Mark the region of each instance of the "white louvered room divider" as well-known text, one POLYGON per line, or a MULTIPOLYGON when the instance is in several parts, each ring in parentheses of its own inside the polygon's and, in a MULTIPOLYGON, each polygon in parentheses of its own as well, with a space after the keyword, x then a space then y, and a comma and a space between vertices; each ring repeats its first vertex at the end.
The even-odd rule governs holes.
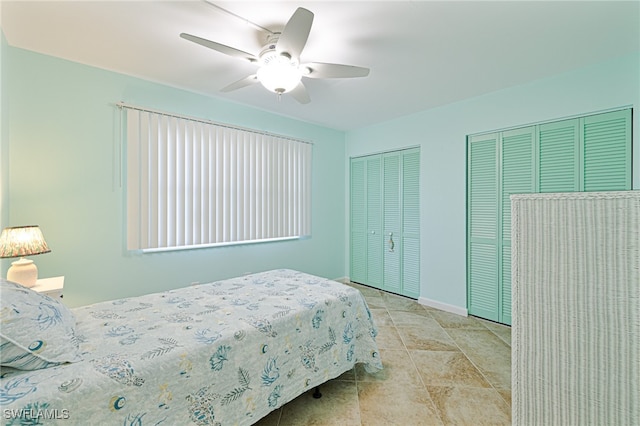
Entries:
POLYGON ((512 195, 512 257, 513 299, 512 352, 512 420, 514 425, 564 426, 569 425, 635 426, 640 424, 640 191, 614 191, 512 195))
POLYGON ((127 169, 127 249, 132 250, 162 250, 293 238, 311 235, 311 164, 312 144, 303 141, 125 106, 126 110, 127 169))

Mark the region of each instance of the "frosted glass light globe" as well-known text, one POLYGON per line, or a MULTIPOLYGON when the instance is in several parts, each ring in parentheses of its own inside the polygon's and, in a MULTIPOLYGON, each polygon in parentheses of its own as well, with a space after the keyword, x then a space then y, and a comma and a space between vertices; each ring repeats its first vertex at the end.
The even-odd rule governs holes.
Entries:
POLYGON ((301 79, 302 73, 296 63, 284 56, 276 56, 269 59, 257 72, 257 77, 263 86, 269 90, 276 93, 285 93, 291 91, 297 86, 301 79))

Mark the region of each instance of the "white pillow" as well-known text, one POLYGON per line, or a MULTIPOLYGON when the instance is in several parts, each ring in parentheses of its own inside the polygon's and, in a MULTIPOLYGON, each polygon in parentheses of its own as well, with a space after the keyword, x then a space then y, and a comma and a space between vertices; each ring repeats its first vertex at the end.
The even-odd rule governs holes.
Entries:
POLYGON ((23 370, 35 370, 57 365, 67 362, 81 361, 77 339, 75 337, 75 318, 72 312, 58 300, 49 297, 18 284, 0 278, 0 365, 23 370))

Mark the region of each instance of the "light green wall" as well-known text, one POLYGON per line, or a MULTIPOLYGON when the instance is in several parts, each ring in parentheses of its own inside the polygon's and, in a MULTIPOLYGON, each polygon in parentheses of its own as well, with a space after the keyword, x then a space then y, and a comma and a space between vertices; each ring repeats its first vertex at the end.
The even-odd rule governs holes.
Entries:
MULTIPOLYGON (((9 214, 8 203, 9 197, 9 162, 8 141, 9 137, 8 126, 8 96, 5 96, 5 74, 4 69, 7 62, 5 58, 8 46, 3 32, 0 30, 0 224, 8 223, 9 214)), ((0 259, 0 270, 4 270, 8 268, 9 262, 7 259, 0 259)), ((2 9, 0 4, 0 14, 2 9)))
MULTIPOLYGON (((465 219, 466 187, 466 135, 501 129, 628 106, 638 107, 640 103, 640 54, 635 54, 550 78, 492 93, 369 127, 347 132, 345 169, 348 170, 348 157, 419 145, 421 150, 421 298, 452 307, 454 311, 466 310, 466 271, 465 267, 466 245, 465 219)), ((633 113, 634 189, 640 189, 640 167, 639 114, 633 113)), ((348 244, 346 240, 346 267, 349 271, 348 244)), ((344 220, 348 230, 348 214, 344 220)), ((346 200, 348 206, 348 184, 346 200)))
MULTIPOLYGON (((39 223, 54 251, 35 258, 42 277, 65 275, 65 298, 70 305, 140 294, 272 268, 289 267, 333 278, 348 275, 348 157, 414 146, 421 146, 421 242, 421 298, 464 310, 466 306, 465 235, 466 135, 616 108, 640 105, 640 55, 636 54, 550 78, 422 112, 376 125, 344 133, 150 82, 6 46, 3 37, 0 69, 2 81, 0 175, 5 190, 0 207, 2 226, 39 223), (132 256, 124 250, 124 206, 120 177, 118 101, 284 134, 314 141, 313 186, 313 237, 308 240, 132 256), (344 169, 334 167, 342 160, 344 169)), ((634 189, 640 189, 640 168, 639 115, 634 113, 634 189)))
POLYGON ((1 128, 8 126, 8 145, 3 134, 3 146, 9 145, 9 213, 2 226, 39 224, 52 249, 51 253, 34 257, 41 277, 65 275, 65 301, 72 306, 103 300, 136 295, 275 268, 291 268, 331 278, 343 277, 345 268, 344 229, 344 170, 334 167, 344 159, 344 133, 286 118, 263 111, 44 55, 9 47, 3 59, 4 69, 3 98, 7 95, 10 108, 1 128), (119 110, 113 105, 119 101, 291 136, 313 142, 312 213, 312 237, 304 240, 149 254, 129 254, 124 247, 124 197, 121 183, 119 110))

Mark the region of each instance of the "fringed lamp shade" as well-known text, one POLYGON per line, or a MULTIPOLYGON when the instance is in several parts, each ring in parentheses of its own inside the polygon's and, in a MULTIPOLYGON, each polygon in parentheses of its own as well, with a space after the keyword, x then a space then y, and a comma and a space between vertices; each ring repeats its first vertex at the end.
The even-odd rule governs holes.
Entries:
POLYGON ((18 261, 13 262, 7 273, 7 279, 11 281, 17 282, 27 287, 31 287, 35 285, 37 278, 37 268, 32 260, 24 259, 23 256, 28 256, 46 253, 51 251, 48 246, 41 231, 38 226, 22 226, 5 228, 0 235, 0 258, 4 258, 21 257, 18 261))

